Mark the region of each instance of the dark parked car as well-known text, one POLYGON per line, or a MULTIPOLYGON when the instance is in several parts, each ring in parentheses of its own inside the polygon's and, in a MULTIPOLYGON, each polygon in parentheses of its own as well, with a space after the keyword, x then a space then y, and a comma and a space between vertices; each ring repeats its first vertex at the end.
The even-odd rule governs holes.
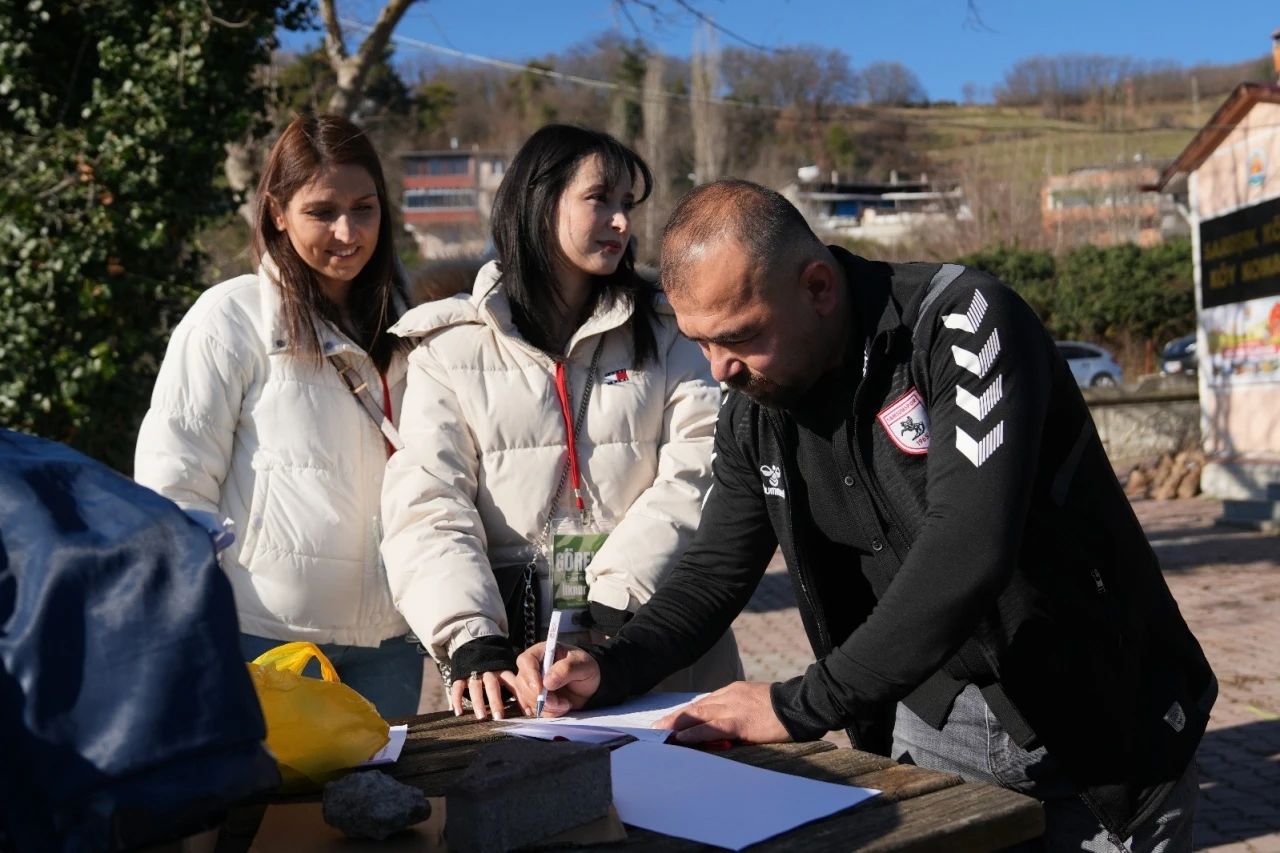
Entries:
POLYGON ((1197 339, 1195 334, 1191 334, 1177 339, 1168 344, 1161 355, 1162 362, 1161 371, 1162 375, 1170 375, 1183 374, 1193 376, 1197 374, 1198 366, 1197 339))
POLYGON ((1092 344, 1067 341, 1059 341, 1057 346, 1062 356, 1066 359, 1077 382, 1080 387, 1114 387, 1122 381, 1122 369, 1112 354, 1107 350, 1092 344))

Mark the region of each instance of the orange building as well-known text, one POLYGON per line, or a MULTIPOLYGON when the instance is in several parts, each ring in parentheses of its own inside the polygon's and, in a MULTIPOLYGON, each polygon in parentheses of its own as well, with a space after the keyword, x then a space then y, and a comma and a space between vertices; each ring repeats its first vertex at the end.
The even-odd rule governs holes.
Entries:
POLYGON ((1165 163, 1136 162, 1076 169, 1067 174, 1050 176, 1041 192, 1042 221, 1045 233, 1058 247, 1063 248, 1089 243, 1100 246, 1133 243, 1142 246, 1154 245, 1174 233, 1185 233, 1185 225, 1177 213, 1173 199, 1152 190, 1165 163))
POLYGON ((481 254, 488 242, 488 221, 494 195, 505 171, 508 158, 501 153, 448 149, 433 151, 410 152, 402 155, 404 172, 402 209, 405 226, 413 233, 421 254, 427 258, 451 257, 481 254))

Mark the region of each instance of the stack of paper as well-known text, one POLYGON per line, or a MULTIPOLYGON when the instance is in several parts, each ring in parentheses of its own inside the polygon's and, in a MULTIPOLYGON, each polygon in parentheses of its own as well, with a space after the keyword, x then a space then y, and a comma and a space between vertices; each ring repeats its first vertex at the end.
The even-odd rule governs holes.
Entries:
POLYGON ((507 734, 545 740, 560 739, 592 743, 607 743, 627 735, 646 742, 662 743, 671 735, 670 731, 652 728, 652 724, 671 713, 692 703, 706 694, 682 693, 651 693, 611 708, 582 712, 574 712, 562 717, 515 722, 504 729, 507 734))
POLYGON ((695 750, 665 743, 670 731, 650 728, 654 722, 700 698, 699 694, 648 694, 613 708, 515 723, 503 730, 510 734, 547 740, 559 739, 607 744, 629 734, 639 741, 617 748, 610 757, 615 809, 624 823, 664 834, 735 850, 741 849, 858 804, 880 793, 874 790, 816 781, 767 770, 695 750))

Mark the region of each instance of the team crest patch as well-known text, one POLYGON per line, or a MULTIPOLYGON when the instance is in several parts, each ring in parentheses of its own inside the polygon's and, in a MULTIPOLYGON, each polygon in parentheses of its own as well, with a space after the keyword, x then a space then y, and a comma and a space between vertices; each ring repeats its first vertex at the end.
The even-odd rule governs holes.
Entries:
POLYGON ((629 373, 627 369, 621 369, 610 372, 604 375, 602 380, 604 385, 614 385, 628 382, 630 378, 629 373))
POLYGON ((928 415, 922 398, 917 389, 913 387, 904 395, 881 411, 876 417, 892 442, 903 452, 914 455, 923 455, 927 453, 930 445, 930 431, 928 415))

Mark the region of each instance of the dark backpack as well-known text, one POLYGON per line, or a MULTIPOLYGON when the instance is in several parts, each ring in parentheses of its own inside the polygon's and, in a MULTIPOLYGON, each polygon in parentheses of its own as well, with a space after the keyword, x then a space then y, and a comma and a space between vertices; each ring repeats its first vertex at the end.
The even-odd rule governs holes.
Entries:
POLYGON ((216 560, 209 534, 168 500, 61 444, 0 430, 0 849, 24 851, 109 851, 174 840, 218 824, 228 806, 278 785, 276 763, 263 746, 265 723, 240 651, 237 619, 231 589, 216 560))

